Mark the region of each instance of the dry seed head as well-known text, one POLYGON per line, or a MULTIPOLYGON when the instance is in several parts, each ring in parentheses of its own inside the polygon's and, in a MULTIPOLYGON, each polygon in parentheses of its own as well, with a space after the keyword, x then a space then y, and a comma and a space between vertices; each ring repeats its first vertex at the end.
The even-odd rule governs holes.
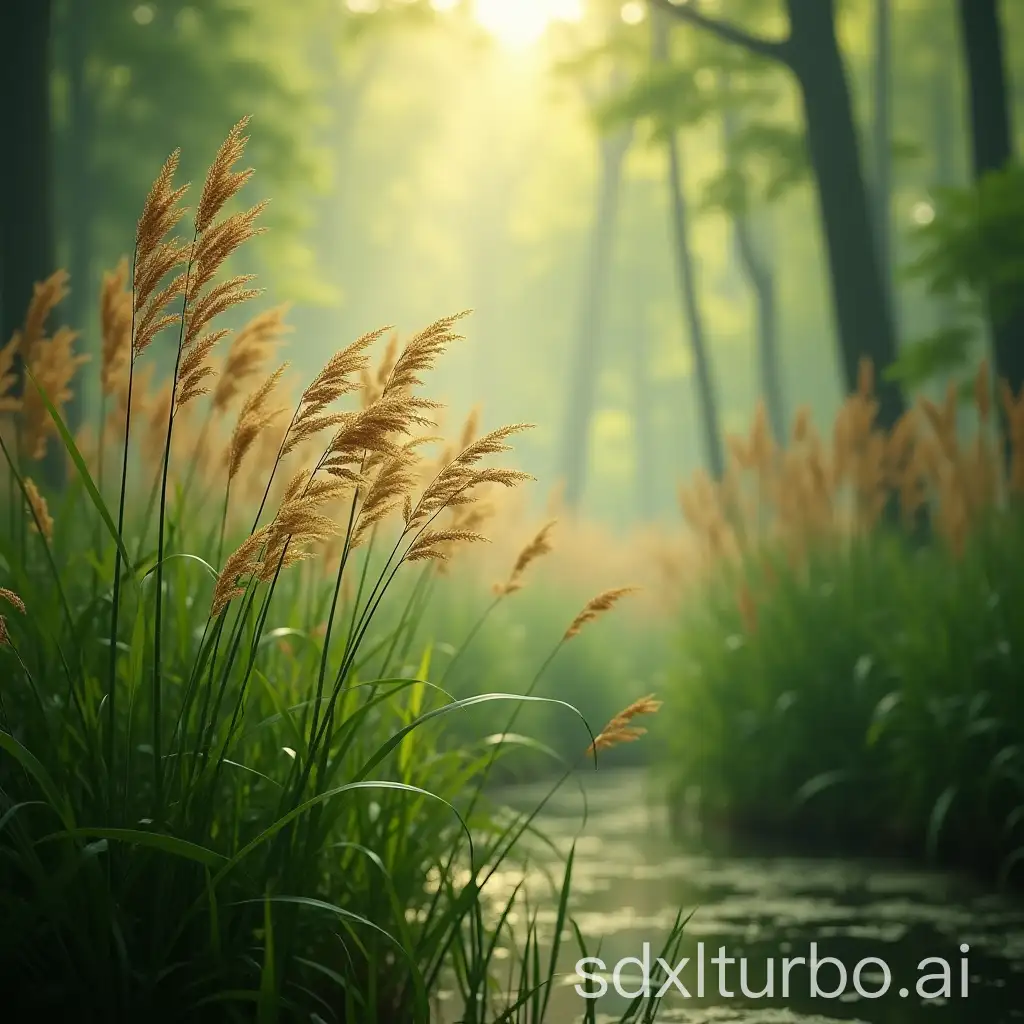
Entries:
POLYGON ((278 340, 292 329, 283 321, 289 305, 282 304, 254 315, 239 331, 232 342, 213 393, 212 406, 216 413, 223 414, 247 382, 260 372, 278 340))
POLYGON ((245 457, 254 444, 272 425, 275 419, 283 412, 282 408, 270 406, 269 401, 287 366, 283 364, 246 398, 240 411, 228 446, 228 481, 232 480, 237 474, 245 457))
POLYGON ((605 614, 609 611, 623 598, 637 592, 639 588, 631 586, 606 590, 590 600, 572 622, 563 637, 564 642, 578 635, 584 626, 605 614))
POLYGON ((183 355, 179 368, 178 386, 175 390, 175 411, 195 398, 208 393, 209 389, 203 386, 203 381, 216 373, 208 361, 208 356, 217 343, 230 332, 226 328, 203 335, 191 345, 183 355))
POLYGON ((383 389, 384 395, 394 392, 411 391, 422 384, 419 374, 430 370, 438 359, 453 341, 460 340, 460 336, 455 334, 452 329, 456 323, 470 312, 465 311, 436 321, 408 341, 393 368, 383 389))
POLYGON ((0 413, 17 411, 21 406, 20 400, 12 395, 19 379, 14 371, 15 360, 20 344, 20 332, 15 332, 14 336, 4 345, 0 349, 0 413))
MULTIPOLYGON (((177 300, 183 297, 185 288, 186 275, 178 272, 159 292, 155 292, 156 284, 164 276, 162 272, 154 284, 148 301, 143 309, 139 301, 142 291, 136 289, 136 312, 141 314, 138 318, 132 345, 132 353, 135 358, 142 354, 159 334, 165 329, 180 322, 180 311, 171 311, 171 306, 177 306, 177 300)), ((168 271, 180 263, 183 250, 175 243, 167 243, 166 248, 170 250, 166 260, 168 271)))
POLYGON ((383 334, 391 328, 386 327, 363 335, 344 349, 334 354, 323 368, 303 391, 294 418, 284 441, 284 454, 288 454, 298 445, 323 430, 340 423, 337 414, 325 414, 324 410, 338 399, 356 390, 359 386, 351 378, 365 372, 368 365, 366 350, 383 334))
POLYGON ((245 287, 254 279, 254 275, 237 275, 215 284, 201 294, 192 293, 192 298, 186 313, 186 327, 183 340, 183 347, 187 348, 194 343, 212 320, 229 309, 258 295, 260 290, 245 287))
POLYGON ((115 393, 127 362, 131 359, 132 331, 132 296, 127 286, 129 271, 127 259, 122 258, 113 272, 105 272, 102 279, 100 302, 100 315, 102 344, 101 385, 103 393, 108 396, 115 393))
POLYGON ((609 749, 624 743, 635 741, 646 733, 646 729, 631 724, 636 717, 657 713, 663 702, 653 699, 655 695, 651 694, 634 702, 610 720, 586 751, 588 755, 601 750, 609 749))
POLYGON ((48 509, 46 501, 31 478, 25 477, 24 482, 25 493, 33 520, 33 529, 38 530, 47 542, 52 540, 54 523, 48 509))
POLYGON ((228 557, 215 585, 211 608, 211 617, 217 617, 230 601, 237 597, 244 596, 245 590, 238 586, 239 578, 257 575, 262 567, 259 554, 269 531, 269 526, 264 526, 254 532, 228 557))
POLYGON ((531 424, 520 423, 502 427, 488 433, 470 443, 436 475, 435 479, 429 484, 412 512, 410 522, 417 522, 438 512, 445 507, 464 501, 472 500, 471 492, 483 484, 492 483, 510 487, 531 478, 526 474, 516 471, 488 468, 477 470, 473 468, 484 457, 509 451, 511 447, 504 442, 512 435, 532 428, 531 424))
POLYGON ((13 607, 22 614, 26 614, 26 608, 21 598, 14 592, 4 587, 0 586, 0 598, 13 607))
POLYGON ((411 562, 421 560, 445 561, 450 555, 449 548, 455 544, 488 542, 488 538, 469 530, 455 529, 443 529, 439 530, 424 530, 406 553, 405 560, 411 562))
POLYGON ((194 247, 192 272, 188 285, 187 297, 190 305, 214 278, 217 272, 236 250, 264 230, 255 226, 256 220, 268 205, 268 201, 263 201, 243 212, 234 214, 204 230, 200 235, 194 247))
MULTIPOLYGON (((412 441, 403 446, 399 453, 381 462, 367 491, 359 511, 353 535, 353 547, 358 547, 363 541, 371 528, 400 508, 404 511, 411 507, 409 494, 415 483, 415 471, 418 461, 414 450, 416 442, 412 441)), ((404 526, 409 527, 407 519, 404 526)))
POLYGON ((535 536, 526 545, 519 554, 508 578, 504 583, 496 584, 494 588, 495 593, 500 596, 506 596, 522 589, 523 584, 522 579, 529 566, 537 559, 549 553, 553 548, 550 535, 557 521, 551 520, 542 526, 535 536))
MULTIPOLYGON (((61 326, 51 338, 42 337, 37 340, 27 364, 38 385, 46 394, 52 404, 63 417, 64 407, 73 396, 70 385, 80 366, 89 360, 89 356, 74 353, 73 348, 78 333, 61 326)), ((57 428, 36 387, 27 387, 24 392, 22 404, 24 450, 28 458, 38 460, 45 456, 48 438, 57 433, 57 428)))
POLYGON ((167 159, 150 189, 136 228, 136 253, 135 257, 136 271, 134 286, 136 293, 136 310, 145 302, 149 295, 139 295, 139 270, 145 267, 161 243, 181 219, 185 211, 179 204, 187 191, 188 185, 173 190, 173 180, 179 164, 180 150, 175 150, 167 159))
POLYGON ((22 329, 19 333, 19 353, 26 363, 31 365, 37 345, 44 340, 47 320, 54 309, 68 295, 68 273, 60 268, 44 280, 34 284, 32 297, 29 303, 22 329))
POLYGON ((391 329, 383 356, 375 374, 371 372, 368 365, 362 367, 359 373, 361 380, 362 388, 361 403, 364 407, 380 398, 389 379, 398 357, 398 333, 391 329))
POLYGON ((241 135, 251 118, 247 115, 235 124, 222 144, 208 172, 196 212, 196 230, 203 233, 226 203, 241 189, 252 174, 252 169, 237 172, 230 170, 243 155, 248 137, 241 135))

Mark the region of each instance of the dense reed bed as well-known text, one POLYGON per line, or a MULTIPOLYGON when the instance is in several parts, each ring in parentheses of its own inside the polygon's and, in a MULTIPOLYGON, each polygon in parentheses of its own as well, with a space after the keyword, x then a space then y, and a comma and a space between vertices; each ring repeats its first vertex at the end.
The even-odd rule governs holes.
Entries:
POLYGON ((876 429, 871 367, 864 365, 859 389, 841 408, 828 443, 801 411, 784 446, 776 445, 759 413, 748 438, 732 440, 730 470, 721 482, 699 477, 682 490, 682 507, 700 547, 700 584, 684 601, 679 670, 672 684, 672 781, 679 808, 700 796, 706 820, 838 847, 933 857, 1019 881, 1024 853, 1024 659, 1024 518, 1019 504, 1024 486, 1024 398, 992 384, 986 365, 980 366, 972 389, 951 385, 943 403, 923 399, 889 433, 876 429))
MULTIPOLYGON (((639 719, 659 709, 652 697, 628 702, 596 737, 569 703, 534 693, 547 662, 541 657, 517 693, 484 691, 457 701, 438 680, 436 649, 418 630, 444 564, 483 537, 489 496, 525 482, 524 473, 492 464, 523 424, 478 434, 472 422, 457 442, 429 458, 435 403, 421 395, 422 377, 458 338, 452 316, 403 341, 377 330, 337 352, 293 400, 275 351, 288 333, 283 308, 237 317, 259 297, 249 277, 227 274, 228 259, 257 232, 262 204, 228 213, 252 172, 236 170, 246 143, 243 121, 232 130, 210 168, 189 223, 173 155, 158 175, 139 219, 133 256, 102 283, 97 422, 72 437, 62 416, 84 363, 69 327, 47 332, 70 282, 61 271, 39 285, 21 331, 0 350, 0 396, 8 487, 0 538, 0 911, 0 978, 8 1011, 80 1021, 428 1021, 443 988, 468 1022, 544 1021, 561 939, 570 932, 571 855, 554 887, 555 931, 544 939, 520 888, 495 908, 486 884, 501 865, 514 866, 536 815, 509 815, 483 789, 495 765, 531 741, 512 731, 522 705, 544 703, 565 721, 552 790, 604 750, 640 737, 639 719), (479 731, 453 742, 447 726, 475 708, 479 731), (498 979, 496 949, 511 949, 498 979)), ((600 592, 562 626, 557 653, 628 594, 621 588, 600 592)), ((542 530, 515 560, 499 598, 519 590, 550 543, 542 530)), ((654 1003, 638 1001, 621 1019, 653 1019, 654 1003)), ((579 1016, 594 1021, 593 1001, 579 1016)))

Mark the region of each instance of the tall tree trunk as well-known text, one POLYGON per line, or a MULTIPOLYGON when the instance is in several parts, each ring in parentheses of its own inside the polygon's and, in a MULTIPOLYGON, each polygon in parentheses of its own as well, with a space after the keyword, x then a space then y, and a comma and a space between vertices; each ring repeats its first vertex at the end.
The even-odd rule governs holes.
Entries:
MULTIPOLYGON (((806 119, 808 147, 815 177, 829 263, 830 278, 844 380, 848 390, 855 389, 860 358, 868 357, 880 372, 897 358, 897 346, 889 295, 880 266, 872 212, 865 184, 849 88, 836 34, 835 0, 786 0, 790 24, 790 37, 779 41, 766 40, 736 26, 701 13, 694 3, 678 5, 666 0, 650 0, 655 6, 764 58, 776 60, 792 69, 800 87, 806 119)), ((901 390, 878 373, 879 422, 890 427, 905 408, 901 390)))
POLYGON ((656 517, 655 480, 656 440, 652 417, 652 393, 650 373, 650 343, 644 303, 637 298, 632 317, 633 330, 630 344, 633 405, 636 495, 638 513, 643 521, 651 521, 656 517))
POLYGON ((5 344, 21 325, 36 282, 47 278, 55 268, 53 231, 52 188, 50 58, 52 11, 50 0, 6 0, 0 7, 0 37, 4 49, 0 95, 0 108, 3 112, 2 137, 5 143, 5 156, 0 162, 0 249, 0 336, 5 344))
MULTIPOLYGON (((1013 131, 1002 30, 997 0, 958 0, 960 27, 968 79, 973 172, 976 181, 1004 167, 1014 158, 1013 131)), ((997 319, 989 312, 996 371, 1017 393, 1024 384, 1024 301, 1007 318, 997 319)))
POLYGON ((817 181, 819 202, 829 260, 832 294, 838 324, 844 380, 848 391, 856 389, 860 359, 869 358, 875 367, 880 426, 891 427, 904 411, 903 397, 897 384, 886 381, 881 372, 896 359, 897 347, 889 294, 880 264, 878 245, 860 158, 860 151, 848 83, 836 35, 834 0, 788 0, 791 20, 790 62, 801 86, 810 155, 817 181))
MULTIPOLYGON (((86 65, 89 52, 91 19, 88 10, 88 0, 68 0, 65 30, 69 112, 68 134, 63 177, 66 199, 67 234, 70 283, 66 315, 68 323, 85 337, 92 336, 91 300, 96 284, 93 279, 93 233, 94 185, 92 175, 92 149, 95 125, 93 97, 86 79, 86 65)), ((65 408, 68 427, 75 432, 83 419, 84 397, 80 380, 65 408)))
MULTIPOLYGON (((701 425, 705 465, 714 478, 719 479, 724 475, 725 463, 718 407, 718 396, 713 377, 703 320, 697 295, 696 273, 689 241, 689 220, 677 134, 672 130, 667 140, 667 181, 671 200, 673 237, 682 308, 689 337, 694 368, 695 398, 701 425)), ((652 20, 652 51, 655 63, 668 60, 668 26, 663 18, 655 16, 652 20)))
POLYGON ((892 292, 892 243, 891 220, 892 172, 892 56, 891 52, 892 26, 891 0, 875 0, 875 42, 873 143, 874 175, 875 221, 881 271, 887 288, 892 292))
MULTIPOLYGON (((954 130, 956 122, 954 84, 945 61, 939 60, 933 73, 931 86, 932 108, 932 149, 934 156, 934 178, 937 185, 944 188, 949 188, 961 183, 961 175, 957 158, 958 153, 954 130)), ((952 295, 945 294, 937 298, 935 305, 935 330, 953 327, 958 319, 956 300, 952 295)), ((947 40, 943 39, 944 49, 947 40)))
POLYGON ((742 264, 755 294, 757 330, 759 383, 770 426, 776 439, 783 442, 787 429, 787 420, 781 378, 777 323, 776 285, 773 269, 763 253, 758 251, 751 222, 747 215, 736 215, 734 219, 734 231, 736 247, 742 264))
POLYGON ((589 460, 589 435, 600 365, 604 303, 608 290, 613 242, 618 213, 623 162, 631 140, 632 130, 623 130, 600 139, 600 174, 578 332, 568 380, 569 390, 563 440, 562 460, 564 484, 564 500, 568 509, 578 511, 584 491, 589 460))
MULTIPOLYGON (((786 414, 780 373, 777 328, 776 286, 774 270, 769 257, 759 249, 750 213, 747 209, 733 211, 732 218, 735 250, 754 295, 757 331, 758 379, 760 394, 764 401, 769 424, 776 439, 782 442, 786 435, 786 414)), ((723 136, 727 155, 737 130, 735 108, 727 102, 722 115, 723 136)), ((722 77, 722 89, 727 93, 729 88, 728 77, 725 73, 722 77)))

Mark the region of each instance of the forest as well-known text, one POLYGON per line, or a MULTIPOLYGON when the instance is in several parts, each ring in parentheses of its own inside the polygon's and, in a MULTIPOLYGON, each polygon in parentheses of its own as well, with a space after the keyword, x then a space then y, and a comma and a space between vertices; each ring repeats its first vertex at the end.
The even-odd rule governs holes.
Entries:
POLYGON ((558 1024, 1012 1022, 1024 962, 1024 3, 1008 0, 8 0, 0 13, 4 155, 0 168, 0 976, 11 1012, 80 1021, 558 1024), (808 941, 885 966, 885 990, 822 999, 773 991, 772 957, 808 941), (767 959, 767 992, 678 998, 670 966, 709 945, 767 959), (661 966, 658 985, 594 990, 585 958, 635 957, 642 942, 661 966), (964 992, 891 989, 893 976, 945 956, 960 979, 964 992))

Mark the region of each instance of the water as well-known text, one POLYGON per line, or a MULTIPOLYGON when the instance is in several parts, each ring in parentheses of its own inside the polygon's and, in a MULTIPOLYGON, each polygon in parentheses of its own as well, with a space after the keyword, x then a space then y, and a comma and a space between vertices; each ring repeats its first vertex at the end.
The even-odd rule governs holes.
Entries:
MULTIPOLYGON (((713 853, 696 837, 681 845, 669 839, 665 811, 650 799, 643 772, 596 772, 586 781, 590 817, 576 847, 572 911, 593 954, 598 946, 609 971, 620 958, 641 955, 643 941, 650 941, 654 962, 679 907, 693 912, 680 955, 692 958, 678 975, 690 998, 673 989, 666 995, 657 1021, 699 1024, 828 1024, 833 1021, 898 1024, 1003 1024, 1024 1020, 1024 903, 997 897, 961 878, 897 865, 853 859, 814 859, 753 853, 713 853), (836 998, 812 998, 807 967, 793 967, 788 997, 782 995, 782 958, 809 955, 811 942, 818 943, 818 958, 837 957, 849 974, 845 991, 836 998), (850 976, 858 962, 868 957, 882 958, 891 972, 890 988, 878 999, 858 995, 850 976), (742 998, 738 963, 726 966, 725 996, 719 993, 719 968, 709 962, 723 945, 728 956, 748 958, 747 990, 755 993, 765 988, 768 958, 774 958, 774 997, 742 998), (950 998, 924 1000, 916 993, 919 975, 937 973, 942 965, 918 963, 929 957, 942 957, 950 966, 950 998), (704 944, 705 993, 697 998, 698 943, 704 944)), ((544 830, 566 850, 580 827, 580 791, 568 785, 550 804, 543 818, 544 830)), ((567 974, 553 995, 549 1022, 567 1024, 582 1019, 583 1001, 574 989, 577 951, 568 932, 561 967, 567 974)), ((551 929, 556 906, 539 871, 527 879, 537 904, 551 910, 540 919, 551 929)), ((630 1001, 610 988, 598 1002, 598 1020, 615 1021, 630 1001)), ((535 805, 545 787, 523 787, 505 792, 510 805, 522 808, 535 805)), ((883 985, 882 967, 867 964, 859 980, 869 993, 883 985)), ((521 875, 512 870, 494 878, 496 901, 509 894, 521 875)), ((838 968, 821 966, 818 983, 826 992, 837 987, 838 968)), ((562 868, 553 854, 536 851, 537 862, 558 873, 562 868)), ((634 964, 622 985, 632 991, 640 984, 641 970, 634 964)), ((932 993, 941 982, 929 980, 926 992, 932 993)))

